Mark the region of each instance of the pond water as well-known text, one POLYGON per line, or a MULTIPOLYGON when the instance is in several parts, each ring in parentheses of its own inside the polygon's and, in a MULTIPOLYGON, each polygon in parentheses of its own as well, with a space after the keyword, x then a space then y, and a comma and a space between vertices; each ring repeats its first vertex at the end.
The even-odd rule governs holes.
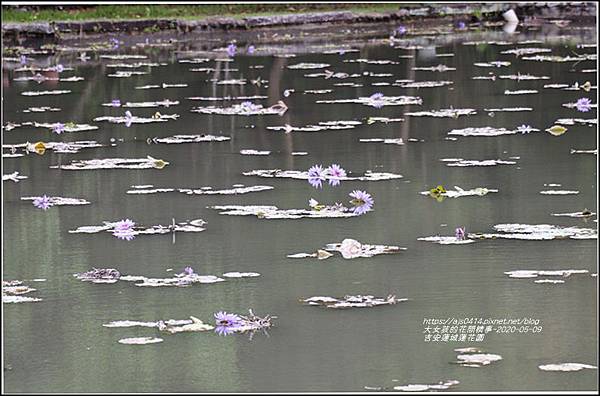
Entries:
POLYGON ((562 118, 597 119, 596 108, 586 112, 562 106, 584 97, 596 100, 595 60, 562 63, 528 60, 500 52, 517 48, 549 48, 547 55, 595 54, 595 33, 593 26, 505 34, 497 27, 491 33, 463 32, 395 41, 392 47, 385 37, 395 26, 383 26, 361 39, 282 44, 256 44, 255 54, 247 55, 241 42, 232 63, 213 59, 226 58, 226 40, 209 45, 222 50, 197 54, 176 51, 194 49, 193 41, 162 48, 119 48, 111 53, 147 54, 146 62, 162 62, 160 66, 135 69, 113 68, 106 65, 140 61, 102 59, 89 51, 87 63, 68 53, 55 57, 31 56, 33 64, 73 66, 59 77, 82 76, 84 82, 19 82, 13 78, 28 75, 4 63, 4 122, 74 123, 97 125, 97 130, 56 135, 48 128, 20 127, 3 131, 4 143, 95 140, 105 146, 72 153, 47 152, 3 159, 3 175, 18 171, 29 179, 3 182, 3 280, 19 279, 35 289, 41 303, 4 304, 4 388, 6 392, 262 392, 355 391, 457 379, 459 391, 597 390, 597 369, 560 373, 541 371, 539 365, 571 362, 597 365, 597 262, 597 239, 518 240, 497 238, 456 245, 441 245, 416 239, 429 236, 454 236, 455 227, 465 226, 468 233, 492 233, 497 223, 548 224, 598 229, 595 220, 550 215, 597 209, 597 155, 571 154, 571 150, 597 149, 596 125, 575 124, 559 137, 544 131, 562 118), (218 336, 215 332, 169 334, 145 327, 108 328, 101 325, 118 320, 152 321, 196 317, 213 324, 213 312, 224 311, 245 314, 249 308, 259 315, 277 315, 267 334, 218 336), (324 203, 347 202, 353 189, 368 191, 375 200, 373 210, 358 217, 272 220, 250 216, 225 216, 209 205, 270 205, 307 210, 310 197, 324 203), (425 318, 530 318, 538 321, 542 332, 487 333, 482 341, 425 341, 425 318), (256 272, 262 276, 187 287, 135 287, 132 283, 94 284, 77 280, 72 275, 95 268, 115 268, 124 274, 166 278, 190 266, 199 274, 219 276, 229 271, 256 272), (315 189, 305 180, 245 176, 241 173, 257 169, 308 170, 312 165, 339 163, 352 177, 370 171, 402 174, 403 178, 379 181, 342 181, 338 187, 315 189), (77 228, 127 218, 147 226, 200 219, 207 221, 204 232, 138 236, 129 242, 107 234, 68 233, 77 228), (347 237, 369 244, 392 245, 408 248, 397 254, 345 260, 338 253, 326 260, 286 258, 290 253, 311 252, 347 237), (224 115, 190 112, 195 106, 227 106, 240 101, 192 101, 187 97, 268 96, 251 102, 270 107, 282 99, 289 108, 283 115, 224 115), (170 163, 162 169, 61 170, 49 167, 94 158, 144 158, 148 155, 170 163), (397 305, 339 310, 300 304, 299 299, 314 296, 340 297, 359 294, 410 299, 397 305), (233 184, 273 186, 271 190, 238 195, 126 194, 135 185, 152 185, 158 188, 230 188, 233 184), (368 97, 379 92, 388 97, 406 95, 422 98, 422 104, 377 107, 354 103, 319 103, 315 101, 368 97), (540 284, 507 276, 506 271, 584 269, 590 273, 545 278, 566 280, 559 284, 540 284), (498 189, 498 193, 441 200, 418 194, 438 186, 498 189), (455 348, 475 347, 503 358, 479 368, 457 365, 455 348), (448 136, 449 131, 471 127, 516 128, 524 123, 541 131, 497 136, 448 136), (179 119, 156 123, 126 125, 92 120, 103 115, 124 116, 126 109, 139 118, 178 113, 179 119), (228 141, 176 144, 148 144, 147 139, 181 134, 208 134, 232 137, 228 141), (352 129, 284 133, 266 127, 290 125, 298 127, 339 120, 361 122, 352 129), (87 199, 91 205, 38 208, 20 198, 45 195, 87 199), (450 167, 441 158, 500 159, 516 163, 482 167, 450 167), (329 71, 360 75, 353 78, 303 77, 326 69, 289 69, 298 63, 326 63, 329 71), (122 103, 165 100, 180 101, 167 108, 130 108, 101 106, 118 98, 122 103), (409 116, 404 113, 448 109, 474 109, 477 114, 445 118, 409 116), (449 86, 417 88, 374 84, 400 80, 452 82, 449 86), (117 341, 130 337, 161 337, 164 342, 146 345, 123 345, 117 341), (591 91, 544 88, 544 84, 581 84, 590 81, 591 91), (22 91, 69 89, 68 95, 30 97, 22 91), (150 74, 121 78, 107 77, 116 70, 139 70, 150 74), (358 142, 370 138, 403 138, 404 145, 358 142), (142 90, 136 86, 184 83, 187 87, 142 90), (62 109, 56 112, 22 113, 31 107, 50 106, 62 109), (541 190, 579 190, 575 195, 542 195, 541 190), (478 67, 474 62, 511 61, 505 67, 478 67), (247 79, 246 85, 220 85, 211 80, 247 79), (268 150, 268 156, 241 156, 242 149, 268 150), (550 77, 537 80, 499 78, 518 74, 550 77), (368 122, 369 117, 405 118, 403 122, 368 122), (441 64, 457 69, 446 71, 412 70, 441 64), (483 110, 527 106, 533 111, 508 112, 483 110), (357 59, 390 60, 398 64, 344 62, 357 59), (537 94, 505 95, 505 90, 538 90, 537 94), (213 60, 197 64, 183 63, 177 60, 207 57, 213 60), (336 48, 354 48, 357 52, 323 53, 336 48), (202 66, 218 69, 209 73, 188 71, 202 66), (394 48, 409 43, 424 46, 419 49, 394 48), (473 80, 491 73, 497 80, 473 80), (332 89, 330 93, 316 94, 303 91, 332 89), (292 52, 296 57, 273 56, 292 52))

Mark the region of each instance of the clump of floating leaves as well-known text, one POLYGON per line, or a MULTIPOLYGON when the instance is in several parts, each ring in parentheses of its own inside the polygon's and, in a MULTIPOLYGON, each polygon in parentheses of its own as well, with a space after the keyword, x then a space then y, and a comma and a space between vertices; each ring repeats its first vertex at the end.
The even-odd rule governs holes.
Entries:
POLYGON ((207 114, 232 115, 242 115, 246 116, 255 115, 283 115, 288 109, 287 105, 282 101, 280 101, 276 104, 268 107, 264 107, 260 104, 256 104, 247 101, 240 104, 235 104, 230 107, 217 107, 213 106, 201 107, 197 107, 191 110, 191 112, 195 112, 207 114))
POLYGON ((408 298, 398 298, 394 295, 389 294, 387 297, 375 297, 371 295, 347 295, 341 298, 318 296, 311 297, 304 299, 301 298, 299 301, 307 305, 322 306, 326 308, 338 309, 351 308, 370 308, 385 305, 393 305, 399 302, 408 301, 408 298))
POLYGON ((16 280, 10 281, 2 281, 2 299, 3 303, 14 303, 31 302, 35 302, 42 301, 42 299, 34 297, 23 296, 23 294, 27 294, 37 290, 25 285, 24 285, 22 281, 16 280))
POLYGON ((497 361, 502 360, 502 356, 496 354, 482 353, 482 351, 476 348, 459 348, 454 350, 460 353, 457 357, 457 361, 456 363, 464 367, 478 367, 485 366, 497 361))
POLYGON ((301 253, 288 255, 287 258, 304 258, 315 257, 321 260, 326 259, 334 255, 331 252, 339 252, 343 258, 348 259, 358 258, 360 257, 367 258, 382 254, 394 254, 406 250, 406 248, 395 246, 363 244, 353 239, 347 238, 340 243, 327 244, 323 249, 319 249, 314 253, 301 253))
POLYGON ((249 311, 249 315, 240 315, 221 311, 214 314, 215 322, 215 332, 220 335, 230 335, 236 333, 243 333, 248 332, 253 333, 259 330, 264 330, 266 335, 266 330, 272 327, 272 319, 277 318, 276 316, 268 315, 261 317, 255 315, 251 308, 249 311))
POLYGON ((441 184, 435 188, 433 188, 428 191, 423 191, 419 193, 422 195, 426 195, 436 199, 439 202, 443 201, 446 198, 455 198, 469 196, 484 196, 491 192, 495 193, 499 191, 496 189, 490 189, 483 187, 479 187, 468 190, 465 190, 458 186, 454 186, 454 190, 446 190, 441 184))
POLYGON ((169 162, 149 156, 145 158, 136 158, 132 159, 124 158, 110 158, 102 159, 80 160, 75 160, 68 164, 51 166, 49 168, 67 170, 86 170, 109 169, 161 169, 170 163, 169 162))

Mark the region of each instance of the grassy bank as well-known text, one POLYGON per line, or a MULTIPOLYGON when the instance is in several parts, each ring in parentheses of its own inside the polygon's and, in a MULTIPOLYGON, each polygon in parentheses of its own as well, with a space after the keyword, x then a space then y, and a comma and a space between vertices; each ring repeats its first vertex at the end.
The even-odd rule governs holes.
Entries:
MULTIPOLYGON (((107 20, 154 19, 162 18, 197 19, 214 16, 243 17, 259 15, 269 15, 304 12, 335 11, 374 12, 392 12, 407 4, 391 3, 349 3, 327 4, 302 3, 294 4, 215 4, 193 5, 120 5, 85 6, 43 6, 23 8, 8 6, 2 6, 2 22, 31 22, 107 20)), ((416 4, 408 4, 409 7, 416 4)))

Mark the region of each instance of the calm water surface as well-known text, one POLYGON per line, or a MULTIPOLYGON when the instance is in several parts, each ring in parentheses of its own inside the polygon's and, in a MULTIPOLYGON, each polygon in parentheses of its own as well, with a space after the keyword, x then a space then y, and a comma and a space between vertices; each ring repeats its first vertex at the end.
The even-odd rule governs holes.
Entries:
MULTIPOLYGON (((563 373, 543 372, 537 365, 566 362, 597 364, 597 280, 587 274, 571 276, 564 284, 535 284, 529 279, 509 279, 503 272, 520 269, 585 269, 596 273, 597 240, 543 241, 487 240, 468 245, 446 246, 417 241, 420 236, 451 235, 462 224, 471 232, 491 232, 493 225, 503 223, 549 224, 597 228, 597 222, 550 215, 597 208, 596 155, 572 155, 569 150, 597 148, 596 128, 576 124, 558 138, 545 132, 494 137, 460 137, 454 141, 445 139, 451 129, 489 126, 513 129, 524 123, 544 131, 560 118, 596 118, 596 109, 584 114, 561 105, 583 97, 596 98, 596 92, 543 89, 543 84, 596 82, 593 60, 576 64, 525 61, 499 51, 529 46, 551 48, 553 56, 595 52, 595 48, 575 48, 577 43, 594 43, 593 30, 573 30, 562 36, 476 36, 484 40, 519 40, 539 38, 542 44, 462 45, 473 37, 449 39, 433 49, 405 50, 366 40, 352 45, 361 50, 343 55, 299 52, 295 58, 274 57, 258 50, 254 56, 236 56, 234 62, 177 63, 185 57, 165 48, 148 50, 149 61, 167 62, 147 75, 123 79, 106 77, 115 61, 93 59, 86 64, 65 56, 48 61, 75 66, 62 76, 84 76, 85 82, 55 84, 11 81, 21 73, 4 70, 4 121, 73 122, 98 124, 99 130, 57 136, 44 129, 22 128, 3 132, 4 142, 96 140, 108 146, 72 154, 47 154, 3 159, 4 174, 17 170, 30 178, 18 183, 4 182, 4 280, 46 278, 46 282, 31 284, 42 303, 4 304, 4 384, 6 392, 186 392, 363 391, 365 386, 384 387, 456 379, 460 391, 559 390, 597 390, 598 370, 563 373), (211 332, 165 335, 148 328, 106 328, 101 325, 114 320, 184 319, 192 315, 210 322, 216 311, 247 313, 278 315, 268 335, 221 337, 211 332), (368 190, 376 200, 373 212, 350 219, 269 220, 221 215, 206 206, 224 204, 267 204, 285 208, 305 208, 311 196, 322 202, 342 201, 354 189, 368 190), (544 327, 540 334, 487 334, 483 342, 424 342, 424 318, 534 318, 544 327), (138 288, 127 282, 103 285, 80 282, 71 275, 96 267, 160 278, 187 266, 202 274, 218 275, 230 271, 260 272, 260 277, 182 288, 138 288), (242 172, 254 169, 306 169, 315 164, 335 163, 359 175, 367 170, 401 173, 403 179, 374 182, 343 181, 339 187, 314 190, 306 181, 242 176, 242 172), (77 227, 128 218, 142 224, 170 224, 172 217, 179 221, 201 218, 207 221, 206 232, 177 234, 174 245, 170 235, 141 236, 128 243, 108 234, 68 234, 77 227), (267 95, 269 99, 255 102, 270 106, 282 98, 290 109, 282 116, 228 116, 191 113, 191 107, 212 104, 184 99, 191 96, 257 95, 267 95), (286 259, 287 254, 310 251, 350 237, 365 243, 399 245, 408 249, 401 254, 346 261, 337 255, 325 261, 286 259), (100 106, 116 98, 126 101, 179 100, 180 105, 158 109, 163 114, 180 114, 176 122, 126 125, 91 121, 101 115, 123 115, 125 109, 100 106), (80 158, 140 158, 149 155, 171 162, 165 169, 135 170, 60 171, 48 167, 80 158), (391 293, 411 301, 375 309, 331 310, 299 304, 299 297, 365 294, 384 296, 391 293), (238 184, 270 184, 274 190, 237 196, 189 196, 177 193, 149 195, 125 194, 132 185, 150 184, 160 187, 225 188, 238 184), (411 95, 423 98, 421 106, 390 106, 379 109, 358 104, 316 104, 315 100, 356 98, 379 92, 389 96, 411 95), (302 77, 321 70, 289 70, 286 66, 302 62, 328 63, 330 71, 391 73, 393 77, 366 77, 342 80, 302 77), (498 188, 500 193, 439 201, 417 194, 436 185, 498 188), (367 117, 402 117, 405 112, 446 108, 476 108, 477 114, 456 119, 407 116, 404 122, 366 124, 367 117), (265 128, 287 124, 298 126, 333 120, 358 120, 364 123, 351 130, 283 134, 265 128), (455 366, 456 348, 475 346, 504 359, 481 369, 455 366), (174 145, 146 144, 146 138, 203 133, 231 136, 231 141, 174 145), (86 198, 92 205, 55 207, 43 212, 19 197, 45 195, 86 198), (516 166, 450 168, 440 158, 482 159, 518 157, 516 166), (370 85, 402 79, 454 81, 451 86, 416 89, 370 85), (472 80, 491 71, 496 75, 527 74, 550 76, 550 81, 472 80), (258 78, 269 81, 268 87, 216 85, 208 79, 258 78), (160 335, 163 343, 139 346, 119 345, 119 338, 160 335), (579 195, 547 196, 539 194, 550 183, 560 183, 563 189, 580 191, 579 195), (20 92, 46 89, 72 89, 69 95, 25 97, 20 92), (358 138, 404 138, 404 146, 358 143, 358 138), (186 88, 137 90, 133 87, 164 82, 189 84, 186 88), (21 113, 27 106, 60 106, 60 113, 21 113), (488 114, 483 108, 532 107, 535 111, 488 114), (393 66, 342 62, 360 58, 399 61, 393 66), (479 68, 473 62, 511 60, 509 68, 479 68), (241 156, 240 149, 272 150, 268 157, 241 156), (442 63, 457 70, 441 72, 411 70, 442 63), (508 89, 537 89, 540 94, 512 96, 502 94, 508 89), (218 74, 190 73, 191 67, 220 67, 218 74), (302 94, 306 89, 334 89, 330 95, 302 94), (363 87, 334 87, 338 82, 356 82, 363 87), (308 156, 292 156, 291 151, 307 151, 308 156), (292 88, 296 91, 286 98, 282 91, 292 88)), ((130 109, 134 115, 151 116, 157 109, 130 109)))

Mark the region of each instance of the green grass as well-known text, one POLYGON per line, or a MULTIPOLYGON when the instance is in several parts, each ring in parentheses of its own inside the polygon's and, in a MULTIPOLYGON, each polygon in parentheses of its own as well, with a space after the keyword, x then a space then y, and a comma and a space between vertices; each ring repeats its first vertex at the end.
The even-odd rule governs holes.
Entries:
POLYGON ((391 12, 397 10, 402 6, 415 6, 414 4, 402 5, 398 3, 356 3, 320 4, 316 3, 280 4, 265 4, 215 4, 193 5, 113 5, 91 6, 39 6, 35 9, 24 10, 13 6, 2 6, 2 22, 72 21, 95 20, 151 19, 160 18, 174 18, 197 19, 213 16, 242 17, 257 15, 268 15, 322 11, 342 11, 347 10, 357 12, 391 12))

